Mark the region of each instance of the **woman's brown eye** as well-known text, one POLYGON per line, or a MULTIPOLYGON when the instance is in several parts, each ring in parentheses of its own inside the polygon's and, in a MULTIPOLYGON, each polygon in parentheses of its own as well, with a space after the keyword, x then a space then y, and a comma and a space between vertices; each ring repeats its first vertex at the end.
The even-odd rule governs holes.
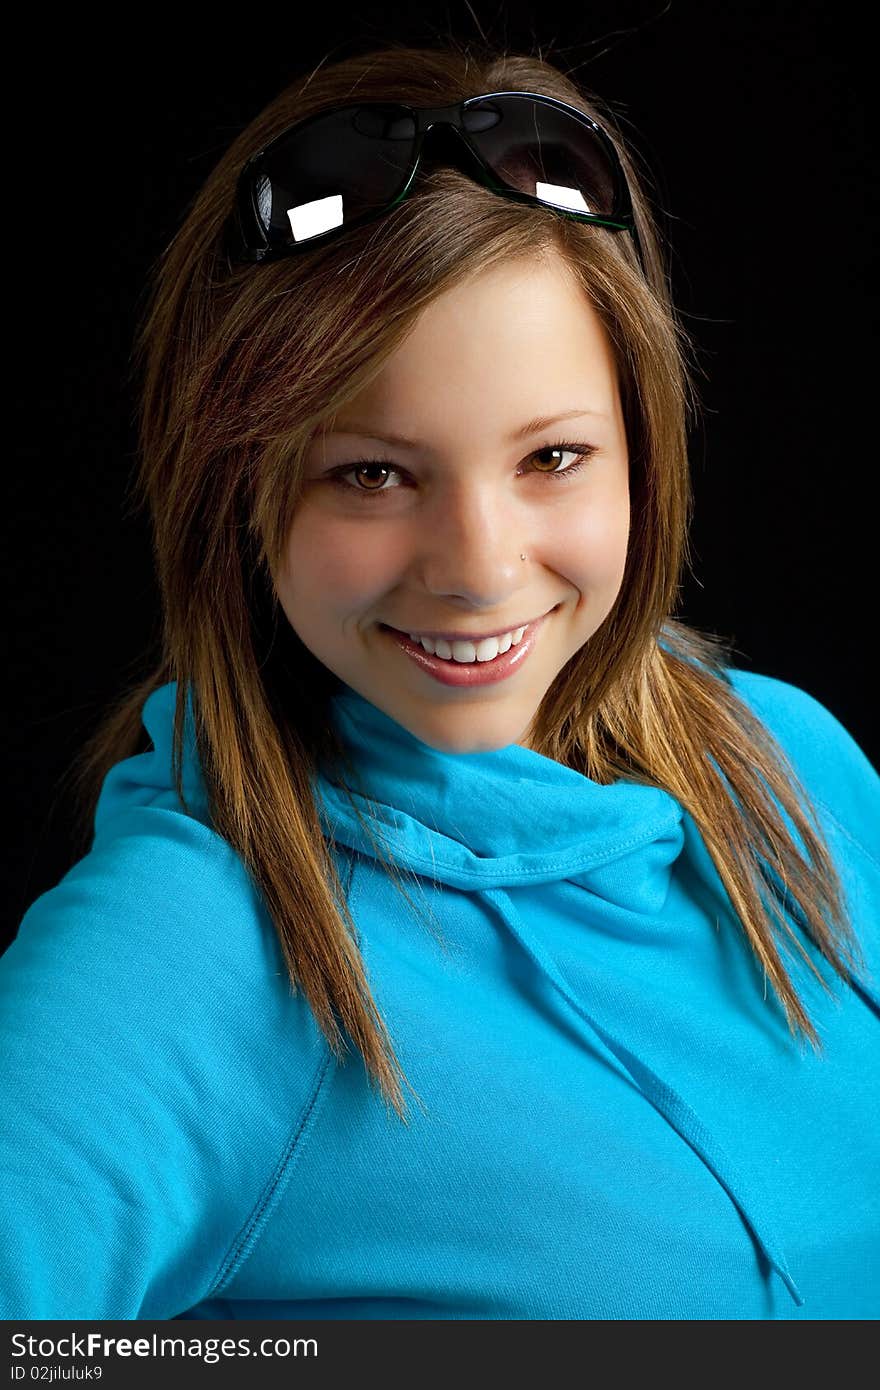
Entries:
POLYGON ((378 470, 383 476, 371 480, 368 487, 362 490, 377 490, 386 481, 390 471, 388 466, 376 463, 368 463, 357 466, 355 470, 356 476, 371 471, 374 473, 378 470))
POLYGON ((548 461, 549 465, 546 469, 539 469, 539 471, 553 471, 558 468, 560 460, 558 456, 562 455, 570 451, 557 447, 549 447, 536 452, 533 456, 534 459, 540 459, 548 455, 555 455, 557 457, 548 461))

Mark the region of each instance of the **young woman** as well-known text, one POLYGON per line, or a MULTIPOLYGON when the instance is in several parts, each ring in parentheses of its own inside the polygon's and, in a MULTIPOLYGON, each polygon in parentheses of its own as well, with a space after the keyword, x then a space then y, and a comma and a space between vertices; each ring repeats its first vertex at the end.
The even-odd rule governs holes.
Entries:
POLYGON ((609 114, 545 60, 396 48, 321 68, 274 99, 219 162, 161 261, 142 335, 141 495, 150 505, 165 627, 162 665, 124 698, 82 757, 87 837, 70 872, 30 907, 1 966, 4 1318, 645 1319, 862 1319, 880 1312, 879 777, 846 729, 805 690, 733 667, 720 643, 672 617, 688 549, 687 343, 669 300, 661 249, 635 169, 609 114))

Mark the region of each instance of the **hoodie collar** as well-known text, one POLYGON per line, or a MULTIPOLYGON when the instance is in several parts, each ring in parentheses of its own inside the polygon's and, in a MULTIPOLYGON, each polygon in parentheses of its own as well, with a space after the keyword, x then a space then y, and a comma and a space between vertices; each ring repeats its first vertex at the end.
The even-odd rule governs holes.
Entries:
POLYGON ((638 864, 635 880, 614 871, 615 899, 625 906, 650 910, 663 897, 673 865, 684 845, 681 805, 660 788, 620 781, 606 786, 534 751, 514 744, 495 750, 470 753, 448 753, 431 748, 347 685, 331 699, 334 722, 358 773, 359 787, 351 802, 341 788, 320 777, 317 791, 335 840, 375 858, 375 848, 360 819, 369 818, 399 863, 453 886, 468 888, 504 887, 566 879, 601 887, 604 869, 628 855, 638 864))

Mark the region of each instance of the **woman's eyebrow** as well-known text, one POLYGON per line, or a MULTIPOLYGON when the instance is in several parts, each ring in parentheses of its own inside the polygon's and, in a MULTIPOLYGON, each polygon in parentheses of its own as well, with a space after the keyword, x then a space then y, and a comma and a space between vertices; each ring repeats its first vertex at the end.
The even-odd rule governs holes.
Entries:
MULTIPOLYGON (((511 444, 539 433, 551 426, 566 420, 590 416, 607 419, 607 413, 590 409, 575 408, 552 416, 539 416, 530 420, 510 434, 506 442, 511 444)), ((373 439, 397 447, 415 449, 421 447, 418 442, 398 434, 387 432, 375 432, 368 427, 357 422, 349 421, 327 431, 327 435, 344 434, 373 439)))

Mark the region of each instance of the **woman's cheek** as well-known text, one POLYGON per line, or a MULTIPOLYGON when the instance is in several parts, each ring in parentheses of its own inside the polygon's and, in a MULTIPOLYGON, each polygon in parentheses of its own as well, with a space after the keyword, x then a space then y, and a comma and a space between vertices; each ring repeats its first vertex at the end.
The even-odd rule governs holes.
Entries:
POLYGON ((295 605, 304 596, 318 596, 323 606, 337 607, 348 611, 364 609, 398 583, 406 565, 405 547, 400 544, 389 527, 372 522, 304 515, 295 520, 286 547, 284 586, 287 595, 295 605))
POLYGON ((555 568, 583 590, 600 589, 620 584, 624 573, 628 542, 630 519, 628 500, 622 499, 611 506, 586 508, 581 513, 573 512, 557 534, 555 568))

